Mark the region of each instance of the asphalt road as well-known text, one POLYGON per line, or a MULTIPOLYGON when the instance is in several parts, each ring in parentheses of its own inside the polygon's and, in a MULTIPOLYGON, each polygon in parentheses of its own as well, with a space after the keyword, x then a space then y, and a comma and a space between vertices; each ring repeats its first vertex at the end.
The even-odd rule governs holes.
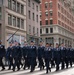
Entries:
MULTIPOLYGON (((57 72, 56 73, 55 68, 52 68, 51 72, 48 72, 50 73, 46 74, 46 71, 44 70, 40 71, 39 68, 36 68, 34 72, 32 73, 30 73, 30 70, 26 70, 20 69, 22 70, 14 72, 11 70, 7 70, 7 66, 5 71, 0 71, 0 75, 70 75, 74 75, 74 67, 67 69, 61 70, 57 72)), ((1 70, 1 66, 0 68, 1 70)))

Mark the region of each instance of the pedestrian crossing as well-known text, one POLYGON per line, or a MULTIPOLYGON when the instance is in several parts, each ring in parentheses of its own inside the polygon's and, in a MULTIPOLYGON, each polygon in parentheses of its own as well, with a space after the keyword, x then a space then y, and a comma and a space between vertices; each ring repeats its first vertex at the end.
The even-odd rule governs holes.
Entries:
POLYGON ((40 71, 39 68, 38 69, 37 67, 33 73, 30 73, 30 70, 25 70, 21 69, 20 71, 16 71, 14 72, 11 70, 0 71, 0 75, 70 75, 74 75, 74 67, 72 68, 61 70, 57 72, 55 72, 55 68, 52 68, 52 71, 47 74, 46 73, 46 71, 44 70, 40 71))

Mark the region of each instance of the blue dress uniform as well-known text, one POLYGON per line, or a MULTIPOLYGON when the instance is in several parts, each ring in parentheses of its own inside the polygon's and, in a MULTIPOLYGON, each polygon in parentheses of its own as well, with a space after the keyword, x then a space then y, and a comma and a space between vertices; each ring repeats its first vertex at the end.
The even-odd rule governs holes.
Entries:
POLYGON ((72 60, 73 56, 74 58, 73 53, 73 49, 71 48, 69 48, 69 62, 71 67, 72 67, 73 61, 72 62, 73 58, 72 60))
POLYGON ((38 64, 36 63, 37 51, 36 46, 32 45, 34 46, 29 46, 28 49, 27 57, 28 57, 30 63, 31 69, 30 73, 31 72, 33 72, 35 68, 35 66, 38 64))
POLYGON ((66 48, 61 46, 60 48, 61 56, 61 61, 62 67, 61 65, 62 68, 60 69, 64 69, 65 67, 65 60, 66 52, 66 48))
POLYGON ((43 60, 44 56, 44 48, 46 47, 42 46, 39 46, 38 49, 38 58, 40 70, 44 69, 44 64, 43 60))
POLYGON ((15 71, 15 70, 16 65, 19 71, 20 70, 19 63, 19 59, 21 51, 19 46, 14 46, 12 47, 13 51, 12 53, 14 61, 13 66, 13 71, 15 71))
POLYGON ((60 49, 61 48, 57 47, 55 48, 54 49, 54 58, 56 66, 56 71, 60 70, 59 69, 59 67, 61 56, 60 49))
POLYGON ((13 62, 12 51, 12 46, 11 46, 7 48, 6 55, 7 60, 8 58, 9 64, 9 69, 8 70, 12 69, 11 68, 12 65, 13 67, 13 62))
POLYGON ((66 48, 66 59, 65 57, 66 68, 68 68, 69 64, 69 52, 70 54, 69 48, 66 48))
POLYGON ((29 69, 30 65, 28 58, 27 58, 28 46, 23 46, 22 49, 22 54, 24 58, 25 62, 24 64, 24 68, 23 68, 24 70, 27 66, 29 69))
POLYGON ((52 55, 52 51, 50 47, 45 47, 44 52, 44 56, 46 68, 46 72, 47 74, 49 69, 50 71, 51 73, 51 68, 49 66, 50 62, 51 64, 52 55))
POLYGON ((73 64, 74 62, 74 47, 73 50, 73 57, 72 55, 73 59, 73 64))
POLYGON ((0 44, 0 64, 2 67, 2 72, 5 68, 2 61, 3 57, 5 57, 5 52, 6 54, 5 47, 5 46, 1 44, 1 41, 0 44))

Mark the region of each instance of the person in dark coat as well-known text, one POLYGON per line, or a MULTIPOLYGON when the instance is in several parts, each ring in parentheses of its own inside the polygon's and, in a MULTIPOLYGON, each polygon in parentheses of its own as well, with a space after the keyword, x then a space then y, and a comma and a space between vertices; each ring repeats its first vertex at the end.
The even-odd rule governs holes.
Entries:
POLYGON ((74 58, 73 53, 73 49, 71 45, 70 45, 68 49, 69 49, 69 61, 71 68, 73 64, 73 56, 74 58))
POLYGON ((1 72, 2 71, 6 69, 5 68, 2 60, 3 60, 3 57, 5 57, 5 52, 6 54, 5 48, 4 44, 3 46, 1 41, 0 39, 0 65, 2 68, 1 72))
POLYGON ((46 43, 46 45, 44 51, 44 56, 46 68, 46 72, 47 74, 49 70, 51 73, 51 68, 49 67, 50 65, 49 64, 51 63, 52 55, 52 51, 50 45, 49 47, 49 43, 46 43))
POLYGON ((35 69, 36 64, 37 65, 36 61, 37 55, 37 50, 35 44, 34 46, 34 41, 31 41, 30 46, 28 48, 28 52, 27 56, 29 60, 31 69, 30 73, 31 71, 32 73, 35 69))
POLYGON ((38 58, 40 70, 44 69, 44 64, 43 60, 44 56, 44 50, 45 46, 44 48, 43 43, 44 42, 40 41, 40 46, 38 48, 38 58))
POLYGON ((21 70, 20 69, 20 64, 19 66, 20 62, 19 64, 19 58, 21 50, 19 46, 18 47, 18 42, 15 42, 12 47, 13 51, 12 53, 14 61, 13 64, 13 70, 14 72, 17 65, 17 71, 21 70))
POLYGON ((27 66, 29 70, 30 66, 29 60, 27 56, 27 52, 29 51, 28 47, 27 42, 25 42, 23 47, 22 48, 22 54, 25 62, 24 65, 24 69, 23 67, 24 71, 26 68, 27 66))
POLYGON ((60 44, 56 43, 56 47, 54 49, 54 58, 56 66, 56 71, 59 71, 59 67, 61 56, 60 47, 59 49, 59 45, 60 44))
POLYGON ((6 57, 9 62, 9 66, 8 70, 11 70, 11 66, 13 66, 13 62, 12 51, 12 43, 10 41, 9 46, 7 49, 6 53, 6 57))
POLYGON ((64 69, 65 67, 65 61, 66 53, 66 49, 63 43, 62 43, 60 48, 61 56, 61 61, 62 67, 61 65, 62 68, 60 69, 64 69))
POLYGON ((66 69, 68 69, 69 63, 69 54, 70 52, 68 46, 66 44, 66 56, 65 61, 66 65, 66 69))
POLYGON ((53 44, 50 44, 50 46, 52 50, 52 57, 51 64, 51 68, 54 68, 55 66, 54 57, 53 59, 54 55, 53 51, 54 52, 53 50, 54 48, 53 44))

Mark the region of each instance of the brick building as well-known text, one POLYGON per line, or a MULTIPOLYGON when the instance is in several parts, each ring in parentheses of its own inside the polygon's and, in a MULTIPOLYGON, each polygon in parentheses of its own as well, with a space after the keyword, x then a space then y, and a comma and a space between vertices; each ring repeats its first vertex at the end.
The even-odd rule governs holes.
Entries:
POLYGON ((60 43, 59 44, 63 43, 67 45, 72 45, 74 48, 74 16, 72 8, 73 3, 70 1, 74 1, 72 0, 41 0, 40 7, 40 29, 41 37, 44 41, 44 43, 48 42, 54 44, 54 47, 56 43, 60 43))

